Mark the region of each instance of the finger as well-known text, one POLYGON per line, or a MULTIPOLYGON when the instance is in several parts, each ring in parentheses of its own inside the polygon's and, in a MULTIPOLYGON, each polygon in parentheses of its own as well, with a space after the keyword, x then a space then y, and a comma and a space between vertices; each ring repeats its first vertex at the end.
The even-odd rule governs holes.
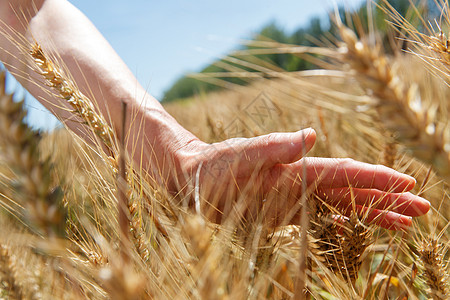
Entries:
MULTIPOLYGON (((363 219, 362 222, 370 224, 375 224, 389 230, 405 230, 412 225, 412 218, 404 215, 389 211, 380 210, 376 209, 371 209, 364 207, 360 206, 356 206, 356 212, 359 217, 363 219)), ((347 207, 346 208, 337 206, 342 213, 345 217, 350 217, 353 210, 347 207)))
POLYGON ((229 155, 234 155, 237 159, 240 174, 244 175, 248 175, 256 169, 267 169, 277 164, 288 164, 297 161, 313 147, 317 135, 313 129, 309 128, 292 133, 273 133, 249 139, 231 139, 224 142, 233 152, 229 155))
POLYGON ((295 177, 296 174, 302 174, 302 168, 306 168, 307 184, 314 184, 321 188, 334 188, 347 187, 351 186, 357 188, 371 188, 383 191, 397 193, 409 191, 413 188, 416 182, 414 178, 408 175, 396 171, 390 168, 380 165, 373 165, 349 159, 336 159, 326 158, 306 157, 295 163, 283 166, 295 177))
POLYGON ((340 188, 336 189, 323 189, 318 192, 320 196, 326 196, 327 202, 333 205, 338 205, 350 207, 353 201, 358 205, 366 207, 384 210, 390 210, 405 215, 414 217, 426 214, 430 208, 430 202, 420 197, 408 192, 404 193, 388 193, 373 189, 340 188))

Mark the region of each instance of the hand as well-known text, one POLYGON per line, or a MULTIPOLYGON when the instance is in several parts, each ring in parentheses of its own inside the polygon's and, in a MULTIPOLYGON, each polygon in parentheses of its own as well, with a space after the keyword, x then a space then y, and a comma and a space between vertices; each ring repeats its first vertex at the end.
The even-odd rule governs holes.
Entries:
POLYGON ((361 215, 366 215, 366 221, 375 223, 385 228, 396 230, 406 228, 412 224, 412 217, 423 215, 430 209, 430 202, 409 192, 414 186, 416 182, 414 178, 384 166, 367 164, 349 159, 341 159, 302 157, 313 147, 316 137, 315 131, 310 128, 294 133, 276 133, 249 139, 232 139, 210 145, 195 140, 178 152, 182 155, 181 172, 189 175, 179 181, 184 182, 189 176, 192 180, 190 184, 192 191, 197 179, 202 213, 218 223, 233 211, 233 205, 243 204, 241 213, 247 217, 256 217, 264 209, 266 218, 275 225, 285 222, 298 224, 297 212, 292 213, 292 209, 299 209, 299 202, 305 186, 308 193, 314 192, 334 206, 345 216, 349 216, 352 210, 352 198, 356 206, 356 211, 361 215))

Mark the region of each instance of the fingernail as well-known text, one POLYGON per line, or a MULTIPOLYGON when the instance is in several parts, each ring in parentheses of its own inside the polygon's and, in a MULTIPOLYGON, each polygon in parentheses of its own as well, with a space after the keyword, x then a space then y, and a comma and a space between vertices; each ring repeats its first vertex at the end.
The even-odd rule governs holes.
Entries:
POLYGON ((421 198, 421 199, 423 206, 422 212, 425 214, 428 212, 431 207, 431 203, 427 200, 423 198, 421 198))
POLYGON ((413 177, 409 175, 407 175, 409 179, 413 181, 415 185, 417 182, 417 180, 413 177))
POLYGON ((309 136, 314 132, 315 132, 313 128, 309 127, 304 129, 303 129, 298 132, 301 132, 302 134, 304 139, 305 139, 309 136))
POLYGON ((417 180, 413 177, 409 175, 405 174, 408 179, 409 183, 408 182, 407 189, 409 190, 413 188, 415 188, 413 187, 417 184, 417 180))

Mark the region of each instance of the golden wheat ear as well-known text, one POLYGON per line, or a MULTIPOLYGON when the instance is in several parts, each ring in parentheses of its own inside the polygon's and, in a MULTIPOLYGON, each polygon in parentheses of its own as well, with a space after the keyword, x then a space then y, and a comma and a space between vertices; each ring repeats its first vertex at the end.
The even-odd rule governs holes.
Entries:
POLYGON ((334 273, 340 276, 353 285, 354 285, 358 277, 358 273, 362 264, 366 250, 373 242, 373 227, 364 225, 354 210, 346 221, 336 218, 337 212, 331 207, 327 206, 325 201, 318 200, 316 212, 311 221, 311 228, 310 233, 313 238, 315 246, 311 252, 334 273))
POLYGON ((420 92, 416 84, 408 84, 402 81, 402 77, 398 72, 399 67, 397 62, 389 58, 384 54, 380 45, 371 45, 368 40, 358 38, 354 31, 342 24, 339 24, 339 31, 343 42, 340 47, 340 54, 339 59, 350 71, 353 77, 364 90, 375 99, 373 105, 377 112, 380 120, 385 128, 390 131, 398 142, 403 145, 417 158, 433 166, 436 171, 444 178, 450 178, 450 151, 445 131, 446 126, 437 125, 435 119, 439 105, 421 98, 420 92))
POLYGON ((22 287, 17 280, 17 271, 15 267, 14 260, 11 256, 10 249, 5 245, 0 245, 0 276, 2 283, 6 283, 7 291, 7 296, 13 299, 23 299, 24 295, 23 294, 22 287))
POLYGON ((16 208, 17 215, 25 216, 25 220, 34 229, 49 236, 63 236, 65 232, 65 211, 62 204, 63 194, 59 186, 54 186, 52 182, 52 164, 47 160, 41 161, 38 147, 39 141, 39 134, 31 129, 24 121, 27 112, 23 109, 23 101, 17 102, 13 101, 14 94, 6 94, 5 90, 6 84, 6 77, 5 72, 0 72, 0 128, 1 134, 0 141, 3 157, 13 171, 11 176, 5 175, 10 186, 9 193, 11 198, 20 203, 16 208))
POLYGON ((37 43, 31 46, 30 53, 33 62, 36 66, 35 70, 45 79, 45 83, 56 92, 59 97, 67 101, 74 110, 73 112, 82 119, 85 124, 90 127, 93 131, 101 140, 108 149, 111 154, 115 153, 113 148, 114 142, 114 132, 102 115, 98 114, 95 110, 91 100, 83 94, 81 92, 72 81, 68 78, 57 64, 51 60, 41 48, 39 44, 37 43))
POLYGON ((411 3, 411 8, 419 18, 406 18, 398 13, 394 7, 386 0, 383 0, 384 4, 382 10, 389 16, 391 25, 400 35, 407 47, 406 51, 420 58, 425 64, 429 71, 448 84, 450 81, 450 40, 446 32, 450 24, 450 20, 449 5, 448 1, 443 1, 439 0, 430 2, 429 6, 434 6, 440 10, 440 17, 436 16, 435 19, 426 20, 420 13, 425 13, 428 8, 420 7, 420 3, 411 3))
POLYGON ((430 294, 434 300, 448 299, 450 291, 449 284, 449 280, 450 278, 447 271, 447 267, 444 259, 448 250, 446 245, 439 242, 434 236, 429 238, 423 238, 419 245, 418 249, 419 257, 423 265, 424 273, 423 275, 430 289, 430 294))

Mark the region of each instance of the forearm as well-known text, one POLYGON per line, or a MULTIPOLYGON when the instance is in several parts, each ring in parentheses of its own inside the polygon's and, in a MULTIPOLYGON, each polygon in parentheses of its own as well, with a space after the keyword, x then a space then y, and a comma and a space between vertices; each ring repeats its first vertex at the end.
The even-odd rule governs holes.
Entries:
MULTIPOLYGON (((124 63, 109 44, 86 17, 68 2, 63 0, 47 0, 37 4, 38 10, 36 14, 31 13, 27 21, 29 27, 23 28, 15 13, 11 8, 7 14, 5 7, 9 7, 8 0, 0 0, 2 12, 0 12, 2 21, 28 37, 30 41, 35 39, 45 51, 50 51, 58 55, 71 74, 81 92, 93 100, 94 104, 121 136, 122 102, 126 102, 128 108, 127 117, 128 121, 126 126, 129 136, 128 149, 132 152, 136 162, 141 163, 145 169, 150 163, 153 167, 162 168, 158 164, 162 161, 173 158, 169 156, 196 138, 177 123, 163 108, 160 103, 145 91, 124 63)), ((58 108, 61 105, 68 106, 57 97, 51 98, 44 91, 42 86, 36 86, 34 81, 18 77, 19 81, 38 99, 46 99, 43 104, 62 119, 73 117, 67 110, 58 108)), ((29 77, 35 77, 30 68, 24 68, 24 57, 11 56, 7 52, 14 53, 14 47, 9 40, 4 37, 0 37, 1 46, 9 51, 0 51, 0 59, 12 70, 29 70, 29 77)), ((14 10, 21 9, 26 10, 27 1, 23 1, 22 9, 15 3, 14 10)), ((72 121, 69 126, 76 131, 79 124, 72 121)), ((28 0, 28 11, 33 11, 28 0)))

